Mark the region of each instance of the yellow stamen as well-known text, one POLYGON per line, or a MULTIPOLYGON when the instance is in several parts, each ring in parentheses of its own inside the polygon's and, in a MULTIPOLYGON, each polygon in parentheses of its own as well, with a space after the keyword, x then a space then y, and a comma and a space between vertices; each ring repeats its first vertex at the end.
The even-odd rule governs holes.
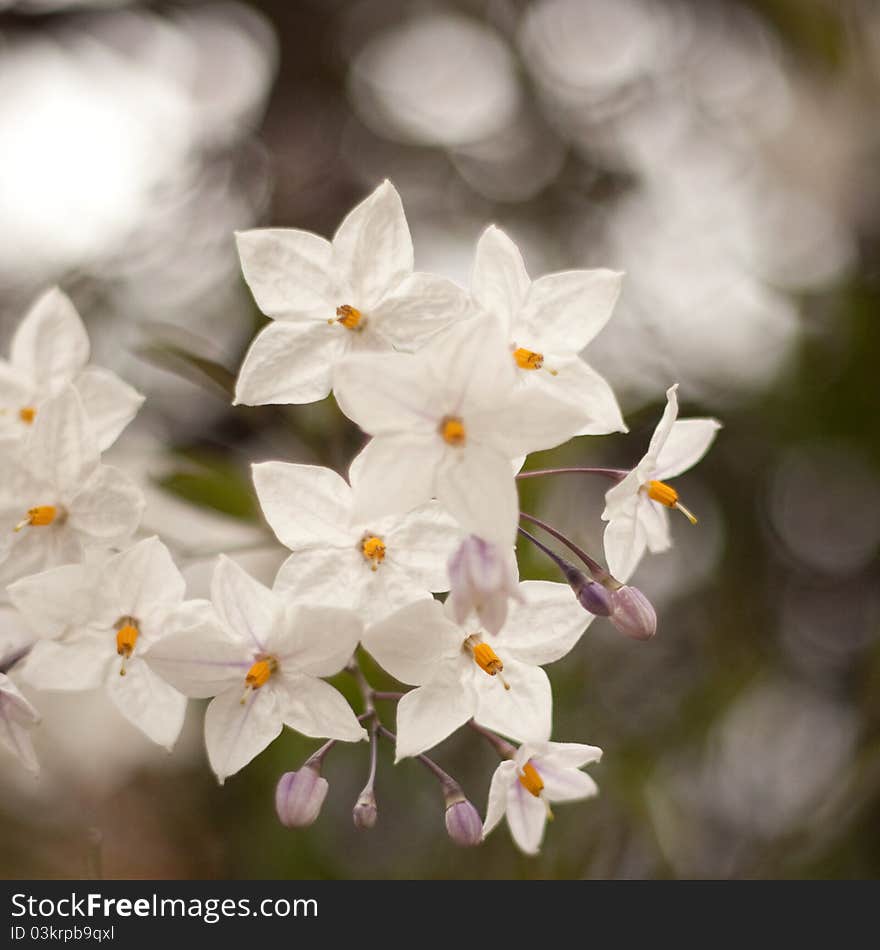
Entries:
POLYGON ((33 407, 24 407, 19 410, 19 417, 22 422, 29 425, 32 424, 35 418, 37 410, 33 407))
POLYGON ((525 370, 538 370, 542 368, 544 361, 544 354, 520 347, 514 350, 513 355, 515 361, 519 367, 525 370))
POLYGON ((134 650, 139 634, 139 629, 136 621, 130 617, 124 617, 117 624, 117 632, 116 637, 117 653, 123 658, 120 669, 120 676, 126 676, 125 661, 130 658, 134 650))
POLYGON ((543 780, 534 765, 529 761, 523 767, 519 779, 520 784, 534 797, 539 797, 544 788, 543 780))
POLYGON ((439 431, 442 437, 449 445, 456 446, 461 446, 465 444, 466 438, 466 430, 462 419, 454 416, 447 416, 440 422, 439 431))
POLYGON ((354 331, 362 330, 364 324, 362 312, 349 305, 343 305, 338 307, 336 311, 337 317, 337 322, 343 325, 346 329, 354 331))
POLYGON ((371 563, 371 568, 374 572, 378 569, 378 565, 383 561, 386 555, 386 547, 381 538, 371 535, 366 535, 363 539, 361 545, 361 550, 364 558, 371 563))
POLYGON ((278 669, 278 662, 275 658, 270 656, 259 660, 253 663, 246 675, 245 682, 246 684, 244 693, 241 699, 241 705, 245 704, 249 691, 258 689, 263 686, 278 669))
POLYGON ((647 486, 649 497, 654 500, 665 506, 680 511, 693 525, 697 524, 697 518, 684 506, 680 503, 678 494, 676 490, 664 482, 655 480, 650 480, 647 486))
POLYGON ((487 644, 481 641, 477 635, 473 635, 465 641, 465 645, 470 651, 476 664, 487 674, 491 676, 498 676, 506 691, 510 689, 510 685, 501 674, 504 668, 503 663, 493 649, 487 644))
POLYGON ((50 525, 55 521, 58 514, 58 510, 55 506, 49 505, 43 505, 29 509, 27 513, 27 518, 14 527, 14 531, 19 533, 24 527, 31 526, 46 526, 50 525))

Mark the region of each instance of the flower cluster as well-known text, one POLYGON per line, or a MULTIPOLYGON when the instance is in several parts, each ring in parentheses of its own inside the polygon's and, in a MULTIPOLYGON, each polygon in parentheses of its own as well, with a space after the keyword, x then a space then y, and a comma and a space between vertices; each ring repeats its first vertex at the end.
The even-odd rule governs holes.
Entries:
POLYGON ((702 458, 719 428, 714 419, 677 420, 677 386, 667 391, 667 405, 647 452, 631 471, 583 468, 520 471, 527 455, 581 437, 627 431, 614 393, 581 355, 612 315, 623 275, 609 270, 566 271, 531 280, 516 245, 497 227, 488 227, 477 244, 470 290, 413 269, 413 248, 400 197, 387 181, 347 216, 331 241, 299 230, 252 230, 236 235, 244 276, 268 323, 250 347, 237 381, 236 404, 307 403, 334 394, 341 411, 369 438, 344 476, 321 466, 262 461, 252 467, 254 487, 267 523, 289 554, 270 589, 219 551, 208 599, 188 599, 185 581, 166 544, 140 530, 144 503, 136 483, 101 457, 137 413, 143 398, 113 374, 89 364, 89 338, 72 304, 58 289, 44 294, 24 318, 0 367, 0 587, 33 635, 33 646, 0 663, 0 740, 31 771, 39 767, 29 738, 40 717, 19 687, 76 692, 104 687, 121 714, 158 745, 171 749, 181 731, 188 698, 209 699, 203 729, 210 764, 221 784, 264 750, 286 727, 326 741, 299 769, 281 775, 275 799, 282 823, 297 828, 315 821, 329 790, 320 765, 338 742, 371 742, 371 772, 352 814, 358 828, 372 828, 379 814, 375 787, 378 741, 393 742, 397 760, 416 756, 441 784, 449 836, 460 845, 476 845, 505 817, 516 844, 528 854, 538 851, 552 803, 590 798, 597 786, 582 769, 602 756, 598 747, 552 740, 552 687, 544 667, 568 655, 597 616, 636 640, 653 637, 657 619, 648 598, 627 583, 645 552, 669 547, 668 508, 694 519, 667 481, 702 458), (607 480, 604 566, 553 526, 519 509, 518 480, 564 473, 607 480), (458 783, 425 754, 464 725, 500 755, 483 822, 458 783), (560 581, 519 580, 517 540, 536 545, 559 569, 560 581), (401 685, 400 693, 375 690, 364 673, 364 652, 401 685), (347 670, 362 697, 359 713, 327 679, 347 670), (569 561, 531 533, 536 528, 569 548, 569 561), (396 710, 394 732, 386 724, 385 703, 396 710))

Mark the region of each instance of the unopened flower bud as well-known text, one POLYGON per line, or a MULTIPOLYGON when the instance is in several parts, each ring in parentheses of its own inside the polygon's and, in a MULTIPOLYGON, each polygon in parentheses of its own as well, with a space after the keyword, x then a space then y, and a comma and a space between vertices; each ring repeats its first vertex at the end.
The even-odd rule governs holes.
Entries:
POLYGON ((652 605, 645 595, 637 588, 629 586, 623 586, 612 594, 613 610, 610 618, 615 627, 626 636, 638 640, 646 640, 652 638, 656 632, 657 620, 656 613, 652 605))
POLYGON ((613 608, 612 593, 601 584, 592 580, 583 572, 561 558, 560 565, 567 580, 582 607, 592 615, 607 617, 611 615, 613 608))
POLYGON ((352 816, 354 824, 359 830, 368 830, 373 828, 377 821, 378 814, 376 800, 372 789, 365 789, 361 794, 353 809, 352 816))
POLYGON ((445 817, 447 831, 452 841, 457 845, 463 847, 472 847, 480 844, 483 838, 482 821, 474 805, 468 800, 463 797, 447 807, 445 817))
POLYGON ((450 558, 448 564, 450 592, 447 602, 455 620, 461 625, 474 610, 485 630, 496 635, 503 626, 507 616, 509 598, 519 598, 517 569, 511 553, 474 535, 469 535, 450 558))
POLYGON ((300 828, 309 826, 317 819, 330 785, 320 774, 320 766, 306 764, 300 770, 284 773, 278 782, 275 799, 277 816, 283 825, 293 828, 300 828))

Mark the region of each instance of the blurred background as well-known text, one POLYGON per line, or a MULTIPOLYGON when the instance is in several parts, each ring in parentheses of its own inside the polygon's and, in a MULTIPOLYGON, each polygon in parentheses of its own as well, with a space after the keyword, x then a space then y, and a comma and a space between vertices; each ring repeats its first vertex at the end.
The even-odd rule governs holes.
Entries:
MULTIPOLYGON (((349 813, 368 771, 367 748, 337 748, 326 762, 331 791, 318 824, 300 833, 281 828, 273 813, 274 782, 318 745, 288 733, 222 789, 213 780, 201 743, 201 704, 192 703, 186 731, 170 757, 135 733, 100 696, 31 694, 45 718, 36 740, 44 771, 38 782, 0 760, 0 873, 3 877, 346 878, 508 878, 875 877, 880 875, 880 256, 880 6, 870 0, 404 0, 151 3, 0 0, 0 344, 42 287, 59 282, 90 325, 96 362, 113 367, 150 397, 141 418, 111 454, 142 479, 149 498, 146 529, 164 535, 200 594, 216 551, 227 550, 268 581, 283 556, 259 516, 249 483, 249 463, 274 458, 345 467, 362 439, 333 406, 230 408, 229 386, 261 319, 240 277, 231 232, 262 223, 331 233, 345 212, 387 176, 402 192, 416 245, 416 265, 467 283, 474 240, 493 221, 519 241, 531 273, 609 265, 628 273, 616 316, 588 353, 619 394, 632 435, 580 440, 529 462, 630 466, 644 450, 671 381, 680 381, 684 415, 718 415, 726 425, 707 460, 676 484, 701 525, 674 520, 674 550, 644 563, 635 580, 657 604, 660 630, 651 643, 624 642, 607 622, 596 621, 573 654, 553 666, 556 738, 602 746, 598 800, 557 808, 540 858, 522 857, 502 825, 479 850, 459 851, 446 838, 439 788, 421 765, 380 756, 378 827, 368 834, 355 831, 349 813)), ((569 530, 589 551, 601 553, 602 482, 565 478, 524 483, 524 507, 569 530)), ((466 730, 433 753, 483 811, 496 754, 466 730)), ((24 637, 9 610, 0 607, 0 641, 11 655, 24 637)), ((521 573, 552 578, 546 562, 525 550, 521 573)))

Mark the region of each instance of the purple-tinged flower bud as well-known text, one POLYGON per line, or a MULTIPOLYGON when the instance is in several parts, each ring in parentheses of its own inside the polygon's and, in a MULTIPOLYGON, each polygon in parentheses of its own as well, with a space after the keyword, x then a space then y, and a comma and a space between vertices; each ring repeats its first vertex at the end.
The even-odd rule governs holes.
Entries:
POLYGON ((474 805, 468 800, 462 797, 447 807, 445 817, 447 831, 452 841, 457 845, 463 847, 472 847, 480 844, 483 839, 482 821, 474 805))
POLYGON ((377 821, 378 814, 375 796, 371 789, 365 789, 361 794, 353 809, 352 816, 354 824, 359 830, 368 830, 373 828, 377 821))
POLYGON ((317 819, 330 785, 320 774, 320 766, 316 764, 306 764, 298 771, 287 772, 282 775, 276 788, 275 804, 278 817, 283 825, 293 828, 301 828, 309 826, 317 819))
POLYGON ((654 608, 648 599, 639 589, 629 586, 624 586, 612 593, 613 611, 610 618, 615 627, 626 636, 638 640, 648 640, 656 634, 657 618, 654 608))
POLYGON ((592 615, 606 617, 611 616, 613 609, 612 593, 601 584, 592 580, 583 572, 564 560, 560 558, 560 566, 568 582, 582 607, 592 615))
POLYGON ((499 633, 507 617, 509 598, 519 599, 517 568, 512 554, 474 535, 469 535, 450 558, 448 564, 450 591, 447 602, 457 623, 464 623, 471 611, 475 611, 483 627, 492 634, 499 633))

